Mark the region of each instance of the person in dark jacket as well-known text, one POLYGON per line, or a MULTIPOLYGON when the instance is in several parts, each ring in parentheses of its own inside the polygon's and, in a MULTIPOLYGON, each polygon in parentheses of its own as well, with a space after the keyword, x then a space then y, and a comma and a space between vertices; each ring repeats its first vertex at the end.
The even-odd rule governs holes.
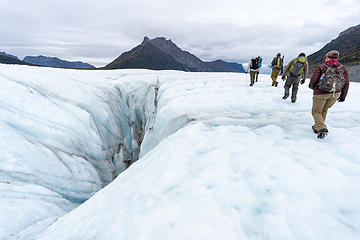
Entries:
POLYGON ((272 72, 271 76, 272 82, 272 86, 278 87, 277 86, 278 84, 277 79, 279 75, 283 68, 283 58, 281 58, 281 53, 278 53, 274 59, 273 59, 271 64, 272 68, 272 72))
POLYGON ((325 121, 327 115, 328 109, 334 105, 337 99, 340 102, 344 102, 348 92, 349 86, 349 81, 348 72, 347 68, 338 62, 339 56, 339 51, 333 50, 326 54, 326 58, 324 63, 320 65, 315 68, 309 84, 309 88, 313 89, 313 99, 312 114, 315 123, 312 127, 313 131, 318 134, 318 138, 323 138, 327 135, 328 131, 325 121), (327 70, 329 68, 338 68, 341 72, 343 70, 344 84, 341 90, 332 92, 325 91, 319 90, 319 82, 323 75, 327 70))
POLYGON ((260 70, 260 69, 262 66, 262 60, 261 56, 259 56, 257 57, 259 64, 259 70, 256 74, 256 78, 255 81, 258 82, 258 78, 260 70))
POLYGON ((250 77, 250 86, 253 86, 255 82, 255 78, 257 83, 257 74, 259 73, 260 65, 259 59, 257 56, 256 58, 252 58, 250 61, 249 65, 250 77))

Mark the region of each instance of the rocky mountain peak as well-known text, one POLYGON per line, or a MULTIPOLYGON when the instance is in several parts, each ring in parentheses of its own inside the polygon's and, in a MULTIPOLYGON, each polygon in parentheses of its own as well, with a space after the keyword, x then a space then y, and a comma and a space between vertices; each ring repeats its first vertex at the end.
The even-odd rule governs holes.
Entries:
POLYGON ((143 45, 149 42, 151 40, 146 36, 145 36, 141 44, 142 45, 143 45))

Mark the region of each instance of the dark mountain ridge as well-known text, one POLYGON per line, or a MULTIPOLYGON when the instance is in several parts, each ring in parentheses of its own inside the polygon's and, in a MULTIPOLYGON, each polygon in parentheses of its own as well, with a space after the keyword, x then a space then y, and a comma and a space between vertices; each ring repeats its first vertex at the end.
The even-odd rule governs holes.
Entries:
POLYGON ((360 81, 360 74, 359 76, 360 68, 360 25, 357 25, 346 30, 340 33, 338 37, 327 44, 323 48, 316 52, 308 56, 310 67, 310 74, 316 66, 324 61, 326 53, 331 50, 337 50, 340 52, 340 56, 339 61, 348 67, 349 71, 350 81, 360 81))
POLYGON ((40 55, 38 56, 26 56, 23 60, 23 61, 34 65, 50 67, 69 68, 84 69, 88 69, 95 68, 94 66, 87 63, 84 63, 79 61, 75 61, 73 62, 60 59, 56 57, 49 57, 40 55))
POLYGON ((5 53, 6 52, 0 52, 0 55, 9 57, 14 58, 18 60, 20 60, 17 56, 5 53))
POLYGON ((228 63, 221 60, 217 60, 212 62, 205 62, 194 55, 181 49, 173 42, 163 37, 159 37, 152 39, 147 38, 149 37, 145 37, 141 44, 129 51, 122 54, 112 62, 104 67, 106 69, 142 68, 157 70, 178 70, 194 72, 245 72, 244 69, 233 63, 228 63))
POLYGON ((26 65, 31 65, 31 64, 24 62, 18 59, 19 58, 10 57, 7 55, 0 54, 0 63, 5 64, 9 64, 26 65))

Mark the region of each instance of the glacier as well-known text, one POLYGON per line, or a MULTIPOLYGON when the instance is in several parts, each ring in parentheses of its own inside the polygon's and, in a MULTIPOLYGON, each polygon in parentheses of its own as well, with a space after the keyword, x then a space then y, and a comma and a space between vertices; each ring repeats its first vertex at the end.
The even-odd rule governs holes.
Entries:
POLYGON ((259 75, 259 82, 249 88, 249 75, 237 73, 188 73, 177 71, 124 70, 71 70, 21 66, 0 65, 0 147, 0 239, 227 239, 360 239, 360 189, 358 185, 360 178, 360 110, 357 106, 360 98, 360 84, 352 83, 345 103, 337 103, 330 110, 327 121, 330 133, 326 139, 318 140, 311 130, 312 120, 311 114, 312 92, 305 84, 300 87, 296 104, 282 99, 283 87, 273 88, 269 75, 259 75))

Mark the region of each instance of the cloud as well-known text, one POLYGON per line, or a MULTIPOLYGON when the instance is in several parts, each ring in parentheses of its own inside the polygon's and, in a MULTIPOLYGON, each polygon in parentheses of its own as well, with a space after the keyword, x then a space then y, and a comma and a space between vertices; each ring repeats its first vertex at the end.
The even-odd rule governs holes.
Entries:
POLYGON ((317 50, 332 39, 336 38, 340 32, 351 26, 359 24, 360 7, 355 0, 320 0, 316 1, 304 0, 295 8, 285 0, 258 0, 255 4, 249 1, 229 0, 218 1, 212 0, 181 0, 168 1, 162 0, 145 0, 141 1, 119 0, 106 0, 102 1, 88 0, 64 0, 60 1, 36 0, 32 1, 12 0, 2 0, 2 6, 0 10, 0 31, 2 36, 0 40, 0 49, 22 57, 26 55, 41 55, 57 56, 64 59, 73 60, 80 59, 99 66, 104 66, 125 51, 129 50, 139 44, 145 35, 150 37, 163 36, 171 39, 180 47, 193 53, 202 59, 208 61, 220 58, 226 60, 242 62, 247 62, 251 56, 262 55, 265 62, 270 60, 279 51, 291 58, 302 52, 309 54, 317 50))

